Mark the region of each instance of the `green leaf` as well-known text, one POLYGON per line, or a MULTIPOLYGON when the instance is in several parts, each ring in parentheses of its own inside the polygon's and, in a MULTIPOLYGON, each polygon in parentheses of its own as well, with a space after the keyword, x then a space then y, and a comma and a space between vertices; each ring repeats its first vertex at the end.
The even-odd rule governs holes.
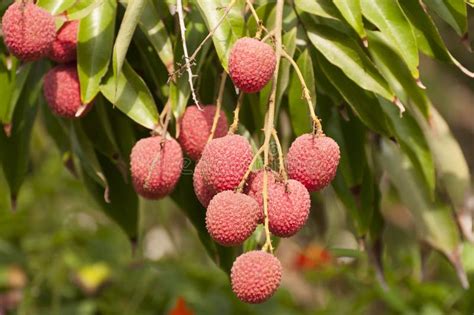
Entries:
MULTIPOLYGON (((298 136, 312 131, 312 124, 307 103, 303 96, 302 86, 296 73, 293 69, 291 76, 290 84, 288 92, 288 107, 292 126, 294 133, 298 136)), ((313 108, 316 104, 316 85, 314 75, 312 60, 308 50, 306 49, 300 55, 297 61, 297 64, 302 74, 306 84, 310 92, 313 108)))
POLYGON ((31 69, 31 64, 26 64, 22 65, 19 69, 16 68, 17 64, 17 60, 13 60, 13 66, 10 72, 2 66, 0 66, 0 79, 5 85, 2 87, 9 90, 5 90, 3 96, 0 101, 0 120, 3 124, 7 124, 11 123, 15 109, 26 82, 31 69))
POLYGON ((360 0, 334 0, 334 3, 344 18, 359 35, 361 38, 365 38, 366 35, 362 19, 360 0))
POLYGON ((159 117, 157 108, 153 98, 142 78, 125 62, 121 73, 116 83, 110 71, 105 79, 105 83, 100 88, 102 94, 113 104, 120 110, 136 122, 149 129, 153 130, 158 125, 159 117))
POLYGON ((362 13, 369 21, 376 25, 385 36, 393 43, 408 66, 414 78, 418 78, 419 74, 418 67, 419 63, 417 43, 411 26, 396 0, 385 0, 381 1, 375 0, 361 0, 362 13))
POLYGON ((338 10, 330 0, 295 0, 295 5, 298 9, 309 13, 315 15, 320 16, 326 18, 339 19, 340 16, 338 10))
POLYGON ((76 1, 76 4, 68 10, 67 14, 68 20, 80 20, 84 18, 90 14, 94 9, 100 6, 102 6, 103 2, 108 0, 85 0, 81 1, 76 1))
POLYGON ((81 89, 81 98, 83 103, 87 104, 93 101, 98 92, 102 77, 106 74, 110 58, 114 38, 115 22, 117 3, 113 0, 104 0, 100 6, 95 7, 89 15, 80 20, 78 35, 78 71, 81 89))
POLYGON ((170 36, 169 36, 164 24, 160 17, 153 0, 145 0, 145 8, 139 22, 139 26, 150 42, 170 74, 174 72, 174 60, 173 49, 170 36))
POLYGON ((457 32, 459 36, 463 36, 467 31, 467 12, 465 0, 424 0, 425 4, 434 11, 446 22, 457 32))
POLYGON ((401 59, 396 49, 391 43, 391 42, 383 33, 371 31, 367 31, 368 37, 369 51, 380 71, 384 76, 401 101, 408 106, 414 104, 427 118, 429 114, 429 100, 424 90, 420 88, 413 77, 411 76, 410 71, 406 65, 401 59))
POLYGON ((36 4, 41 7, 48 11, 53 15, 57 15, 65 11, 71 7, 76 3, 76 0, 38 0, 36 4))
MULTIPOLYGON (((422 182, 414 170, 415 167, 396 145, 387 140, 383 139, 380 152, 378 156, 378 161, 383 168, 387 171, 391 181, 399 192, 399 196, 403 202, 409 209, 414 218, 413 222, 415 224, 418 237, 446 255, 454 265, 458 264, 456 257, 459 252, 460 241, 460 237, 457 226, 451 214, 451 209, 442 203, 436 202, 432 202, 422 182)), ((463 268, 459 265, 455 267, 463 268)))
MULTIPOLYGON (((224 69, 227 71, 227 67, 230 50, 236 40, 244 36, 244 20, 242 16, 245 1, 241 0, 237 0, 221 24, 218 24, 223 16, 225 11, 231 0, 216 0, 212 1, 202 0, 197 0, 196 2, 209 31, 216 29, 215 30, 212 39, 220 61, 224 69)), ((189 51, 192 55, 192 50, 189 51)))
POLYGON ((316 26, 313 24, 306 24, 307 34, 311 42, 318 51, 330 62, 342 70, 346 76, 355 82, 356 84, 365 89, 376 93, 389 100, 393 100, 394 96, 387 83, 379 73, 373 64, 361 48, 353 39, 342 33, 322 25, 316 26))
POLYGON ((113 69, 115 81, 120 75, 123 65, 129 47, 132 40, 133 35, 138 24, 143 11, 145 7, 146 0, 128 0, 128 2, 125 13, 120 26, 115 42, 113 50, 113 69))
POLYGON ((13 202, 16 198, 22 184, 26 176, 28 169, 31 134, 37 112, 42 84, 42 77, 49 67, 46 62, 37 62, 32 66, 27 79, 24 84, 24 88, 19 97, 18 104, 13 115, 11 134, 8 138, 3 131, 0 131, 0 155, 2 162, 4 175, 10 188, 10 193, 13 202))

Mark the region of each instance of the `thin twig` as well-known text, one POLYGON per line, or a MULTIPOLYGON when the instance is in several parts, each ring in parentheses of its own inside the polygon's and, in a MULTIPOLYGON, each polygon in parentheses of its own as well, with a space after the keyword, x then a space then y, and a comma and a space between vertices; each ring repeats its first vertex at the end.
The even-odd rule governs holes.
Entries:
POLYGON ((221 79, 219 89, 218 96, 216 102, 216 111, 214 115, 213 122, 210 135, 207 142, 210 142, 214 137, 215 131, 217 127, 218 121, 220 117, 221 108, 222 104, 223 96, 225 88, 225 85, 227 77, 227 74, 224 70, 221 75, 221 79))
POLYGON ((285 166, 284 161, 282 148, 277 133, 275 129, 273 129, 272 134, 274 140, 276 144, 278 153, 279 161, 279 170, 280 176, 282 176, 284 180, 285 184, 288 178, 287 173, 285 169, 285 166))
POLYGON ((271 94, 269 100, 269 104, 265 126, 264 130, 265 134, 264 146, 264 164, 263 189, 262 196, 263 194, 264 216, 264 224, 266 240, 261 250, 273 252, 273 247, 271 241, 271 235, 269 229, 268 206, 268 172, 264 171, 268 168, 270 151, 269 149, 270 141, 274 127, 274 121, 277 86, 279 70, 279 66, 282 52, 282 24, 284 0, 277 0, 276 6, 275 25, 274 29, 275 33, 276 47, 275 51, 276 59, 276 63, 272 85, 271 94))
POLYGON ((238 128, 239 118, 240 108, 243 101, 244 93, 240 92, 237 102, 234 112, 234 115, 233 122, 229 129, 228 134, 234 134, 238 128))
POLYGON ((246 2, 252 14, 252 15, 256 21, 257 27, 257 31, 255 37, 256 39, 260 39, 261 37, 262 31, 268 32, 268 31, 265 27, 262 20, 259 17, 251 1, 250 0, 246 0, 246 2))
POLYGON ((193 78, 194 78, 191 67, 190 59, 188 53, 186 42, 185 33, 185 27, 183 11, 182 4, 182 0, 177 0, 177 10, 179 22, 182 41, 185 60, 185 66, 187 70, 188 76, 188 80, 192 95, 192 97, 196 105, 200 110, 201 108, 199 102, 197 98, 195 90, 193 84, 193 78))
POLYGON ((322 127, 320 120, 315 113, 311 97, 311 95, 301 71, 297 64, 294 60, 286 51, 282 49, 282 56, 288 60, 293 67, 299 79, 302 86, 303 94, 304 99, 306 100, 313 124, 314 131, 316 135, 322 135, 323 132, 322 127))
POLYGON ((249 176, 252 170, 252 168, 255 163, 264 150, 264 146, 261 146, 255 154, 247 170, 238 186, 236 190, 238 192, 242 192, 242 191, 249 176))

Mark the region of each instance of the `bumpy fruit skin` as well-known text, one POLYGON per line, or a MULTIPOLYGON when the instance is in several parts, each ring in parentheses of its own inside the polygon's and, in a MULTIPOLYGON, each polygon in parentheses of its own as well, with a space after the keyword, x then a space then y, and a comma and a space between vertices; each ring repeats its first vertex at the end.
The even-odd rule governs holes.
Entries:
POLYGON ((80 96, 80 86, 76 66, 75 64, 70 64, 66 65, 59 65, 53 68, 45 75, 43 89, 45 98, 51 110, 59 116, 67 118, 75 118, 76 113, 83 105, 80 96))
MULTIPOLYGON (((216 106, 212 105, 203 106, 201 111, 197 106, 193 105, 188 107, 180 121, 180 127, 181 125, 180 134, 178 140, 182 147, 184 152, 193 160, 197 160, 200 158, 211 132, 214 116, 216 112, 216 106)), ((227 119, 225 114, 221 109, 214 136, 214 138, 219 138, 225 136, 227 133, 227 119)))
POLYGON ((70 62, 76 60, 77 53, 77 41, 78 29, 79 21, 71 21, 65 23, 58 32, 54 41, 52 44, 51 49, 49 55, 50 59, 58 63, 65 63, 70 62))
POLYGON ((183 156, 181 148, 176 140, 172 139, 167 139, 162 143, 162 136, 156 136, 141 139, 135 145, 132 150, 130 158, 131 172, 132 182, 137 193, 142 196, 149 199, 160 199, 170 194, 174 189, 180 177, 183 166, 183 156))
POLYGON ((297 138, 292 144, 287 155, 287 168, 289 177, 300 182, 310 191, 318 191, 327 186, 335 177, 340 158, 340 152, 338 144, 332 138, 325 136, 316 136, 309 134, 304 134, 297 138))
POLYGON ((251 147, 247 139, 239 135, 227 135, 227 136, 213 140, 206 145, 201 158, 202 166, 202 174, 206 183, 214 193, 216 193, 227 190, 233 190, 238 186, 249 166, 252 159, 252 152, 251 147))
POLYGON ((220 244, 226 246, 233 246, 242 244, 253 232, 256 229, 259 210, 258 205, 254 199, 242 193, 231 191, 223 191, 214 196, 210 202, 206 214, 206 226, 209 233, 214 240, 220 244))
POLYGON ((48 12, 32 3, 13 2, 6 11, 2 19, 2 29, 5 43, 11 53, 20 59, 26 61, 32 61, 40 59, 48 55, 56 34, 54 17, 48 12))
POLYGON ((246 93, 254 93, 259 91, 269 82, 273 75, 276 65, 276 59, 274 51, 270 45, 255 39, 245 37, 236 41, 230 53, 229 62, 229 73, 236 87, 246 93))
MULTIPOLYGON (((255 171, 251 173, 247 181, 244 191, 245 193, 257 201, 260 210, 259 215, 259 223, 262 223, 264 219, 263 201, 263 197, 262 193, 263 189, 263 177, 264 173, 263 169, 258 171, 255 171)), ((268 172, 268 187, 271 187, 277 184, 276 183, 278 178, 278 174, 273 171, 268 172)))
POLYGON ((209 203, 215 194, 206 183, 202 174, 202 164, 200 160, 196 165, 194 170, 193 179, 193 185, 195 193, 198 199, 203 206, 207 208, 209 204, 209 203))
POLYGON ((232 290, 241 301, 254 304, 263 302, 272 296, 280 284, 282 273, 282 266, 278 259, 274 256, 268 253, 261 251, 251 251, 238 256, 231 269, 231 280, 232 290))
POLYGON ((309 192, 300 182, 291 179, 284 183, 278 183, 268 188, 268 196, 269 200, 268 204, 269 226, 270 231, 275 235, 279 237, 290 237, 297 233, 302 228, 306 222, 309 214, 311 202, 309 192))

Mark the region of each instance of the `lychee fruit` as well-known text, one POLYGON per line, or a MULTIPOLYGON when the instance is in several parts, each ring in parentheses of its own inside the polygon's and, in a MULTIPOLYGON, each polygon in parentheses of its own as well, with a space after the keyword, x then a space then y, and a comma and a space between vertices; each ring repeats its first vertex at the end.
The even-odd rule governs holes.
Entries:
POLYGON ((176 140, 172 139, 164 139, 160 136, 154 136, 139 140, 133 147, 130 158, 131 174, 133 185, 137 193, 142 196, 149 199, 160 199, 170 194, 174 189, 180 177, 183 166, 183 156, 181 148, 176 140))
POLYGON ((58 63, 65 63, 70 62, 76 60, 77 52, 77 45, 78 29, 79 21, 70 21, 63 24, 63 25, 57 33, 54 41, 53 41, 49 55, 50 59, 58 63))
POLYGON ((8 7, 2 19, 2 30, 5 43, 9 51, 18 58, 25 61, 32 61, 40 59, 48 55, 56 33, 54 17, 49 12, 30 2, 16 1, 8 7))
POLYGON ((233 246, 242 244, 253 232, 256 229, 259 210, 257 202, 252 198, 242 193, 227 190, 219 193, 212 198, 207 209, 206 216, 206 226, 209 233, 214 240, 220 244, 226 246, 233 246))
POLYGON ((229 62, 229 73, 233 81, 235 86, 245 93, 254 93, 259 91, 269 82, 273 75, 276 65, 276 60, 275 53, 272 47, 269 45, 256 39, 245 37, 236 41, 230 53, 229 62))
POLYGON ((196 165, 194 170, 193 179, 193 183, 194 191, 198 199, 203 206, 207 208, 207 205, 208 207, 210 201, 215 194, 205 182, 203 177, 201 167, 202 169, 202 163, 200 160, 196 165))
POLYGON ((201 170, 205 182, 214 193, 217 193, 226 190, 232 190, 238 187, 252 160, 252 149, 247 139, 239 135, 227 135, 225 137, 214 139, 205 146, 201 159, 202 166, 201 170))
POLYGON ((340 152, 338 144, 332 138, 325 136, 318 136, 310 134, 305 134, 298 137, 292 144, 287 155, 287 169, 289 177, 300 182, 310 191, 318 191, 327 186, 335 177, 340 158, 340 152))
MULTIPOLYGON (((264 218, 263 201, 263 194, 262 196, 263 188, 263 177, 264 173, 263 169, 258 171, 254 171, 250 174, 245 187, 244 192, 248 195, 256 200, 258 204, 260 209, 259 218, 259 223, 262 223, 264 218)), ((272 171, 268 171, 268 187, 275 185, 278 177, 279 176, 276 172, 272 171)))
MULTIPOLYGON (((43 89, 45 98, 51 110, 59 116, 67 118, 74 118, 79 114, 81 109, 86 105, 82 105, 80 94, 80 85, 76 65, 74 64, 68 64, 66 65, 59 65, 48 71, 44 78, 44 82, 43 89)), ((82 114, 86 114, 85 110, 82 114)))
MULTIPOLYGON (((207 142, 210 135, 217 107, 213 105, 208 105, 201 108, 200 110, 196 105, 188 106, 180 122, 180 134, 178 140, 182 147, 184 152, 193 160, 198 160, 201 156, 203 150, 207 142)), ((225 113, 221 110, 214 134, 214 138, 219 138, 225 136, 227 133, 227 119, 225 113)))
POLYGON ((231 271, 231 280, 232 290, 241 301, 254 304, 263 302, 272 296, 279 286, 282 275, 282 267, 280 262, 275 256, 263 251, 251 251, 238 256, 233 265, 231 271))

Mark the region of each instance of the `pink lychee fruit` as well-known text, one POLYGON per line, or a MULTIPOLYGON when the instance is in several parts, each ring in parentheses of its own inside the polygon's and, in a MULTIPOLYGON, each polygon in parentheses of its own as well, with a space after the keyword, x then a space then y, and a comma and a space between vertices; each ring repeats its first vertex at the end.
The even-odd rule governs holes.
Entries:
POLYGON ((298 137, 292 144, 287 155, 287 168, 289 177, 300 182, 310 191, 318 191, 327 186, 335 177, 340 158, 340 152, 338 144, 332 138, 325 136, 318 136, 310 134, 305 134, 298 137))
POLYGON ((172 139, 164 139, 160 136, 154 136, 139 140, 133 147, 130 158, 131 172, 132 182, 137 193, 142 196, 149 199, 160 199, 170 194, 174 189, 180 177, 183 166, 183 156, 181 148, 176 140, 172 139))
MULTIPOLYGON (((259 218, 259 223, 263 223, 264 216, 263 207, 263 196, 262 194, 263 188, 264 170, 257 170, 259 171, 254 171, 250 174, 245 186, 244 192, 248 195, 256 200, 259 206, 260 211, 259 218)), ((270 187, 276 184, 277 180, 279 180, 279 176, 276 172, 272 171, 268 171, 268 186, 270 187)))
MULTIPOLYGON (((80 85, 77 71, 76 64, 68 64, 66 65, 59 65, 53 68, 45 75, 43 89, 45 98, 51 110, 59 116, 67 118, 73 118, 84 115, 88 110, 82 111, 85 105, 82 104, 80 94, 80 85)), ((90 108, 91 104, 86 107, 90 108)))
MULTIPOLYGON (((203 106, 200 110, 196 105, 188 106, 180 122, 180 132, 178 140, 182 147, 184 152, 193 160, 198 160, 201 156, 203 150, 207 142, 210 135, 216 110, 216 106, 212 105, 203 106)), ((214 134, 214 138, 219 138, 225 136, 227 133, 227 119, 225 113, 221 109, 214 134)))
POLYGON ((198 199, 203 206, 207 208, 209 204, 210 201, 215 194, 206 183, 202 174, 202 163, 200 160, 196 165, 194 170, 193 179, 193 183, 194 191, 198 199))
POLYGON ((252 160, 252 149, 247 139, 239 135, 227 135, 225 137, 214 139, 205 146, 201 159, 202 167, 201 169, 204 180, 211 190, 216 193, 226 190, 232 190, 238 187, 252 160))
POLYGON ((247 37, 237 40, 231 50, 229 60, 229 73, 236 87, 246 93, 254 93, 259 91, 269 82, 273 75, 276 65, 276 60, 275 53, 272 47, 269 45, 256 39, 247 37))
POLYGON ((54 17, 49 12, 30 2, 16 1, 8 7, 2 19, 2 30, 5 43, 9 51, 18 58, 25 61, 32 61, 40 59, 48 55, 56 33, 54 17))
POLYGON ((274 256, 263 251, 251 251, 238 256, 233 265, 231 271, 231 280, 232 290, 241 301, 254 304, 261 303, 265 301, 272 296, 279 286, 282 275, 282 267, 280 261, 274 256))
POLYGON ((79 21, 75 20, 76 21, 65 22, 57 33, 49 54, 50 59, 58 63, 65 63, 70 62, 76 60, 77 54, 77 47, 78 29, 79 21))
POLYGON ((231 191, 223 191, 214 196, 210 202, 206 212, 206 226, 209 233, 214 240, 220 244, 226 246, 233 246, 242 244, 253 232, 256 229, 259 210, 257 202, 252 198, 242 193, 231 191))

